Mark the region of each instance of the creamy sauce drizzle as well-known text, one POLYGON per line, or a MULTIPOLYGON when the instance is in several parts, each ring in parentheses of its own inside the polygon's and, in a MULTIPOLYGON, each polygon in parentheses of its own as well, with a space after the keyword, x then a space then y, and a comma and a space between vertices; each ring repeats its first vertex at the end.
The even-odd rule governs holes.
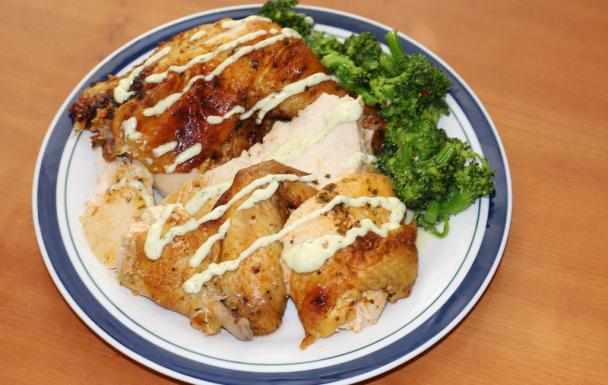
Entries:
POLYGON ((125 140, 135 140, 141 138, 142 134, 136 130, 137 126, 137 120, 134 116, 130 118, 125 120, 121 123, 121 129, 122 129, 125 140))
POLYGON ((143 70, 147 66, 157 61, 166 55, 171 51, 171 47, 165 47, 159 51, 148 58, 143 64, 132 69, 130 73, 127 77, 123 78, 119 81, 117 86, 114 88, 113 93, 114 100, 118 103, 122 103, 126 101, 134 92, 129 90, 134 80, 143 70))
POLYGON ((189 40, 192 42, 197 40, 207 35, 207 31, 203 30, 200 30, 192 35, 189 40))
POLYGON ((226 211, 238 201, 261 186, 266 185, 274 181, 280 182, 285 181, 290 181, 311 182, 319 179, 314 175, 298 176, 294 174, 269 174, 252 182, 233 196, 231 200, 225 204, 216 207, 210 212, 199 219, 191 219, 181 225, 175 226, 171 228, 161 238, 161 233, 162 228, 174 209, 179 205, 176 204, 168 205, 164 208, 169 208, 169 213, 165 215, 165 209, 151 227, 147 234, 144 246, 144 251, 147 257, 154 260, 158 259, 162 254, 164 247, 174 239, 174 237, 183 235, 198 228, 203 223, 220 218, 226 211), (158 229, 158 226, 161 230, 152 230, 158 229))
POLYGON ((186 203, 184 207, 189 214, 192 215, 196 214, 207 202, 216 197, 224 193, 230 186, 232 182, 224 182, 226 183, 221 183, 207 187, 199 191, 190 198, 186 203))
POLYGON ((263 119, 266 113, 280 104, 286 99, 292 96, 303 92, 308 87, 329 80, 336 80, 336 77, 320 72, 318 72, 286 86, 278 92, 273 93, 260 100, 249 110, 240 116, 241 120, 247 119, 256 112, 258 112, 256 121, 259 125, 263 119))
POLYGON ((153 149, 152 151, 155 157, 159 157, 169 152, 174 150, 177 146, 177 141, 171 141, 158 146, 153 149))
POLYGON ((374 155, 368 154, 359 151, 354 153, 346 159, 342 161, 341 166, 346 167, 350 167, 361 164, 377 164, 377 159, 374 155))
POLYGON ((196 144, 188 148, 179 154, 177 156, 172 164, 168 166, 165 166, 165 173, 173 173, 178 165, 183 163, 196 156, 201 153, 202 149, 202 143, 196 143, 196 144))
POLYGON ((234 28, 228 29, 222 32, 216 34, 211 37, 207 38, 204 43, 207 45, 217 43, 215 42, 221 41, 226 38, 235 36, 242 32, 242 31, 246 29, 247 26, 244 24, 238 26, 234 28))
POLYGON ((357 236, 365 235, 370 230, 384 235, 390 230, 398 227, 406 211, 404 204, 397 197, 366 197, 352 198, 339 194, 323 207, 296 220, 277 233, 259 238, 233 260, 210 264, 207 269, 194 275, 184 282, 183 289, 189 293, 197 293, 202 289, 202 285, 215 276, 223 274, 228 271, 235 271, 242 261, 259 249, 278 241, 302 224, 330 211, 339 204, 358 207, 366 205, 373 207, 380 206, 390 211, 390 221, 378 227, 369 219, 361 221, 361 227, 349 230, 345 236, 335 236, 335 238, 328 238, 323 242, 314 243, 316 240, 295 245, 291 248, 292 252, 284 250, 282 254, 283 261, 293 270, 312 271, 316 270, 315 266, 322 266, 326 259, 332 256, 336 251, 353 243, 357 236), (323 248, 324 244, 328 244, 328 249, 323 248), (333 250, 332 255, 326 255, 333 250), (353 238, 352 242, 348 243, 353 238))
POLYGON ((302 224, 330 211, 336 206, 342 204, 353 207, 360 207, 368 205, 372 207, 382 207, 390 211, 389 221, 378 228, 370 219, 361 220, 361 226, 348 230, 344 236, 336 235, 327 235, 313 240, 300 243, 283 250, 282 259, 291 269, 297 272, 308 272, 316 270, 322 266, 326 260, 332 256, 339 250, 352 244, 358 236, 362 236, 371 230, 384 237, 388 231, 397 228, 405 215, 406 209, 405 205, 396 197, 364 197, 352 198, 339 194, 323 207, 300 218, 284 228, 286 234, 302 224))
POLYGON ((255 190, 247 200, 238 207, 238 210, 242 210, 252 208, 257 202, 261 201, 266 200, 273 196, 279 186, 279 184, 276 180, 272 180, 266 187, 259 189, 255 190))
MULTIPOLYGON (((212 246, 218 241, 224 239, 230 226, 230 221, 228 218, 220 227, 217 233, 211 236, 201 245, 190 259, 189 263, 191 267, 197 267, 204 260, 211 250, 212 246)), ((266 187, 254 191, 246 201, 238 207, 238 210, 247 209, 253 207, 256 203, 271 198, 279 187, 278 181, 272 181, 266 187)))
POLYGON ((205 81, 210 81, 216 76, 220 74, 229 66, 233 64, 243 56, 248 54, 254 51, 281 41, 286 38, 301 38, 301 36, 294 30, 287 28, 283 28, 280 34, 270 38, 261 41, 255 44, 238 48, 234 53, 219 64, 212 72, 205 76, 205 81))
MULTIPOLYGON (((261 41, 255 44, 238 48, 235 53, 224 60, 210 73, 206 75, 198 75, 191 78, 181 92, 171 94, 157 102, 155 106, 144 109, 143 116, 155 116, 161 114, 178 100, 180 99, 182 95, 189 91, 195 82, 201 79, 208 81, 212 80, 216 76, 220 74, 229 66, 245 55, 256 50, 276 43, 288 37, 295 38, 301 38, 298 33, 288 28, 283 28, 281 33, 275 36, 261 41)), ((300 82, 295 82, 285 87, 284 90, 290 86, 300 82)), ((303 85, 301 93, 306 87, 303 85)), ((269 104, 268 100, 264 106, 269 104)), ((329 76, 324 74, 322 75, 329 76)))
MULTIPOLYGON (((273 93, 258 101, 250 110, 246 111, 243 106, 236 106, 223 116, 210 116, 205 120, 210 124, 219 124, 235 114, 241 113, 240 119, 243 120, 248 118, 256 112, 259 111, 256 122, 260 124, 266 113, 277 106, 289 97, 302 92, 308 87, 329 80, 335 80, 335 77, 322 73, 316 73, 305 78, 285 86, 281 91, 273 93)), ((326 118, 327 128, 318 138, 316 136, 306 147, 302 147, 300 142, 294 143, 289 142, 284 144, 274 152, 272 158, 281 161, 280 154, 284 152, 290 152, 288 148, 298 148, 299 154, 303 153, 307 148, 317 143, 339 124, 346 122, 355 121, 359 119, 362 109, 358 102, 354 101, 349 103, 345 103, 337 107, 335 111, 331 111, 326 118), (276 153, 277 158, 273 157, 276 153)), ((297 157, 298 153, 288 158, 291 159, 297 157)))
POLYGON ((196 267, 202 263, 211 250, 212 246, 218 241, 224 238, 229 228, 230 224, 230 220, 228 219, 221 225, 217 233, 209 237, 197 250, 194 255, 190 259, 188 264, 192 267, 196 267))
POLYGON ((325 126, 314 134, 303 139, 291 139, 284 142, 270 154, 269 159, 273 159, 283 163, 288 162, 300 156, 313 146, 320 142, 339 125, 343 123, 354 122, 358 121, 362 114, 363 108, 358 100, 353 100, 348 102, 340 104, 324 115, 325 126))
POLYGON ((202 289, 202 285, 215 276, 222 275, 227 272, 236 270, 242 261, 254 253, 257 249, 265 247, 280 239, 279 233, 275 233, 275 234, 259 238, 254 242, 234 260, 225 261, 220 263, 212 263, 203 271, 194 275, 184 282, 182 286, 185 292, 193 294, 198 292, 202 289))
POLYGON ((282 260, 294 271, 301 273, 305 273, 315 271, 322 267, 326 260, 332 257, 338 251, 353 244, 359 236, 363 236, 371 231, 385 238, 389 231, 399 227, 400 223, 385 223, 380 227, 376 226, 372 220, 368 219, 364 219, 360 221, 361 227, 355 227, 347 231, 344 236, 331 234, 320 237, 315 239, 300 243, 282 252, 282 260))
POLYGON ((231 29, 245 24, 254 21, 263 21, 270 22, 271 20, 267 18, 255 15, 251 15, 243 19, 237 20, 231 20, 223 21, 221 24, 221 28, 226 29, 231 29))
POLYGON ((170 240, 166 240, 166 235, 161 240, 162 229, 178 204, 170 204, 163 207, 157 220, 152 224, 148 230, 144 246, 144 251, 147 257, 152 260, 156 260, 160 258, 164 246, 170 242, 176 234, 170 240))
POLYGON ((260 30, 244 35, 232 41, 222 44, 215 50, 211 52, 196 56, 191 59, 185 64, 180 66, 174 65, 170 66, 165 72, 150 75, 144 80, 149 83, 159 83, 163 81, 167 78, 169 72, 183 73, 190 68, 198 64, 205 63, 215 58, 221 53, 235 48, 241 44, 255 39, 261 36, 268 34, 269 32, 265 30, 260 30))
POLYGON ((232 108, 232 109, 222 116, 219 116, 211 115, 206 118, 207 123, 212 124, 220 124, 225 120, 231 117, 236 114, 239 114, 245 112, 245 111, 244 107, 238 105, 232 108))
POLYGON ((173 104, 180 99, 183 94, 189 91, 194 83, 199 80, 205 77, 202 75, 198 75, 191 78, 181 92, 171 94, 166 97, 158 102, 152 107, 147 108, 143 110, 143 116, 156 116, 161 114, 173 104))

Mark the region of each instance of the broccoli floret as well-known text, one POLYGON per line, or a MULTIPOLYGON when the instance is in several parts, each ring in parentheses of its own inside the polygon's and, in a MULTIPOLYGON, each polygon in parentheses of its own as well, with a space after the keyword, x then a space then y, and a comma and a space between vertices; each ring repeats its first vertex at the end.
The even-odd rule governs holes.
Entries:
POLYGON ((312 31, 309 35, 304 38, 306 42, 313 52, 317 57, 322 58, 327 55, 334 52, 339 53, 343 53, 343 46, 341 42, 337 40, 337 38, 319 31, 312 31))
POLYGON ((298 32, 304 37, 309 35, 312 29, 314 23, 312 19, 304 14, 295 11, 294 8, 297 4, 299 0, 268 0, 262 7, 259 13, 260 15, 268 18, 284 27, 292 28, 298 32))
POLYGON ((390 123, 387 127, 383 152, 378 156, 380 170, 392 177, 396 194, 412 210, 422 210, 428 202, 438 196, 445 196, 448 188, 446 180, 449 176, 454 165, 454 159, 455 145, 447 145, 448 139, 444 131, 436 128, 436 122, 428 118, 418 117, 398 125, 390 123))
POLYGON ((416 122, 415 126, 427 128, 417 133, 408 132, 403 129, 389 130, 390 140, 395 144, 385 149, 379 157, 379 165, 382 170, 393 178, 396 195, 404 201, 409 208, 417 212, 416 219, 420 226, 439 236, 445 236, 449 228, 448 224, 449 217, 462 211, 468 207, 478 198, 490 194, 494 188, 493 179, 494 173, 489 167, 486 160, 471 150, 468 145, 455 138, 447 138, 444 131, 436 128, 436 123, 429 120, 416 122), (443 229, 439 230, 437 224, 443 224, 443 229))
POLYGON ((343 44, 335 37, 319 31, 313 31, 314 20, 304 14, 295 11, 294 7, 298 4, 298 0, 270 0, 263 5, 260 11, 260 15, 267 17, 282 26, 291 28, 299 32, 304 38, 307 44, 319 59, 332 52, 343 52, 343 44))
POLYGON ((384 76, 378 76, 370 81, 370 90, 381 107, 381 114, 388 121, 383 150, 379 157, 379 168, 393 179, 397 196, 404 201, 409 208, 415 210, 418 224, 438 236, 445 236, 449 230, 449 217, 466 209, 478 198, 489 194, 494 190, 493 173, 486 160, 471 150, 467 144, 455 138, 448 138, 444 131, 437 126, 440 117, 448 113, 445 97, 450 87, 450 81, 441 71, 421 55, 407 55, 401 47, 396 32, 389 32, 386 37, 390 52, 381 61, 384 76))
POLYGON ((421 55, 411 56, 400 65, 400 74, 392 77, 379 76, 370 81, 371 92, 385 108, 381 113, 388 120, 401 120, 420 115, 429 107, 433 107, 432 112, 441 114, 448 113, 444 98, 450 86, 449 80, 444 74, 421 55))
POLYGON ((362 34, 349 36, 344 42, 343 46, 344 48, 343 52, 347 56, 358 66, 364 69, 370 76, 380 68, 380 61, 383 54, 380 42, 369 32, 362 32, 362 34))
POLYGON ((368 89, 369 80, 367 71, 362 68, 357 66, 350 58, 342 54, 336 52, 332 52, 322 57, 322 62, 327 68, 331 69, 339 80, 341 85, 359 95, 361 95, 366 103, 372 105, 377 102, 368 89))
POLYGON ((448 138, 444 130, 438 127, 439 118, 448 113, 445 97, 451 85, 447 76, 422 55, 408 55, 402 48, 396 31, 388 32, 385 38, 390 53, 384 53, 380 43, 372 34, 366 32, 348 37, 343 43, 334 37, 312 29, 305 16, 292 10, 298 0, 278 0, 267 2, 262 9, 261 14, 284 26, 296 29, 303 35, 308 45, 326 67, 332 70, 341 85, 348 90, 363 97, 366 104, 377 107, 387 122, 382 150, 378 155, 378 165, 381 171, 392 178, 395 194, 411 209, 415 211, 417 224, 439 236, 445 236, 449 229, 449 217, 466 209, 478 198, 490 194, 494 188, 494 174, 487 161, 469 148, 468 144, 454 138, 448 138))

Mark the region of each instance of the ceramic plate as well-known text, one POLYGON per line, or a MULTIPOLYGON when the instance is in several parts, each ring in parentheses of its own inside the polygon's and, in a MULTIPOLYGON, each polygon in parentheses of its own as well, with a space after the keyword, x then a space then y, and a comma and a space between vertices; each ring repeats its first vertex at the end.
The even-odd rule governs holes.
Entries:
MULTIPOLYGON (((109 56, 91 71, 68 97, 50 126, 39 154, 33 189, 33 212, 40 249, 52 278, 68 303, 92 330, 113 346, 132 358, 160 372, 182 380, 198 383, 212 382, 233 384, 280 383, 349 383, 376 375, 409 360, 427 349, 456 325, 473 306, 487 286, 497 267, 507 238, 511 212, 511 187, 507 160, 495 127, 474 93, 450 67, 429 51, 408 37, 401 35, 401 42, 408 52, 424 54, 448 75, 453 84, 447 99, 451 114, 439 122, 449 135, 461 138, 486 156, 496 173, 496 192, 489 198, 481 199, 463 213, 452 218, 450 236, 441 240, 420 231, 418 242, 420 254, 419 276, 411 296, 387 307, 377 323, 359 333, 343 332, 318 341, 305 350, 298 348, 303 332, 292 304, 288 306, 282 327, 270 336, 259 337, 250 342, 240 342, 225 332, 208 338, 190 327, 187 318, 159 307, 145 298, 131 295, 130 291, 118 284, 112 271, 104 268, 93 255, 85 241, 79 219, 86 201, 94 196, 97 175, 94 164, 99 160, 98 150, 92 151, 87 133, 72 134, 68 109, 88 83, 102 80, 109 74, 127 70, 162 41, 182 31, 226 17, 238 19, 257 13, 259 6, 250 5, 212 10, 168 23, 133 40, 109 56)), ((358 16, 316 7, 300 7, 302 11, 314 18, 319 29, 340 37, 368 30, 381 39, 390 28, 358 16)))

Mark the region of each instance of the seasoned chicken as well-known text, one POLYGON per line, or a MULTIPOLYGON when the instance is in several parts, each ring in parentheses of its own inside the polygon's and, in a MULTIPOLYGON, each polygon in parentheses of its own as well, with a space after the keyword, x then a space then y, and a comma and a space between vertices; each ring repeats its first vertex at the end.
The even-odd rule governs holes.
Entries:
POLYGON ((199 292, 185 291, 184 283, 212 265, 234 260, 259 238, 276 232, 282 228, 289 214, 289 209, 294 208, 316 193, 316 189, 299 182, 280 182, 278 189, 266 199, 262 199, 248 208, 241 207, 253 194, 248 193, 239 198, 235 196, 253 181, 270 174, 283 174, 306 175, 301 172, 272 161, 268 161, 240 171, 229 188, 218 197, 208 201, 199 208, 192 209, 191 203, 202 190, 202 186, 193 181, 167 198, 162 206, 155 207, 148 211, 149 218, 132 228, 134 235, 129 241, 119 274, 120 283, 137 293, 150 298, 160 305, 190 317, 192 326, 208 334, 216 334, 223 327, 240 339, 250 339, 254 335, 269 334, 280 326, 287 299, 287 294, 280 263, 281 245, 278 241, 258 249, 241 262, 235 270, 216 276, 204 284, 199 292), (153 232, 153 228, 168 207, 174 207, 172 214, 163 226, 162 234, 166 235, 170 228, 207 215, 213 209, 224 207, 234 199, 234 203, 219 218, 203 222, 192 231, 177 236, 166 245, 156 260, 150 259, 146 249, 146 238, 153 232), (191 265, 191 258, 209 238, 220 233, 226 222, 230 221, 224 237, 212 245, 207 255, 198 266, 191 265))
MULTIPOLYGON (((260 249, 244 260, 236 271, 227 273, 217 281, 226 297, 224 302, 238 317, 249 319, 254 335, 263 335, 272 332, 280 326, 287 299, 287 293, 283 279, 283 272, 280 261, 282 247, 279 241, 260 249)), ((252 208, 238 210, 238 203, 226 214, 231 221, 230 227, 223 241, 220 261, 236 259, 239 254, 261 237, 278 232, 283 226, 289 215, 289 208, 294 208, 316 193, 316 189, 300 183, 287 182, 280 185, 278 190, 271 198, 259 202, 252 208)), ((272 160, 243 170, 238 173, 230 189, 219 199, 218 204, 226 202, 247 185, 257 179, 270 174, 289 174, 304 175, 304 173, 284 166, 272 160)))
MULTIPOLYGON (((277 119, 289 119, 315 100, 322 93, 345 95, 345 90, 339 87, 297 33, 256 15, 242 20, 224 19, 183 32, 161 44, 148 59, 120 77, 110 76, 107 81, 97 83, 85 89, 70 111, 76 130, 88 129, 97 133, 93 138, 93 144, 102 146, 105 159, 111 160, 118 156, 126 156, 140 160, 153 173, 186 173, 193 169, 204 171, 238 156, 252 145, 259 142, 277 119)), ((367 107, 362 121, 366 127, 381 131, 384 121, 372 110, 367 107)))
MULTIPOLYGON (((319 338, 328 336, 341 329, 350 329, 357 331, 377 320, 387 300, 391 302, 408 296, 417 275, 416 227, 411 225, 396 224, 385 237, 370 231, 356 239, 351 245, 339 250, 317 270, 306 272, 287 271, 290 295, 296 306, 305 334, 300 347, 304 348, 319 338)), ((327 213, 299 226, 283 239, 284 253, 296 245, 328 235, 344 235, 347 231, 361 226, 364 219, 370 219, 377 227, 389 221, 390 211, 382 207, 373 207, 366 205, 359 207, 340 204, 327 213)), ((327 204, 340 194, 352 198, 365 197, 394 197, 391 181, 381 174, 365 173, 348 177, 334 184, 327 185, 316 195, 305 202, 291 214, 286 226, 327 204)), ((313 254, 306 257, 313 258, 313 254)))
POLYGON ((237 171, 268 159, 273 159, 289 166, 318 175, 322 185, 365 170, 370 159, 375 159, 369 156, 370 144, 366 142, 371 130, 361 128, 359 122, 363 110, 361 101, 348 96, 339 97, 335 95, 323 94, 289 122, 277 122, 264 138, 262 143, 254 144, 249 150, 243 151, 241 155, 205 173, 201 178, 209 184, 231 181, 237 171))
POLYGON ((100 176, 98 186, 98 193, 92 201, 88 201, 81 219, 84 234, 91 249, 97 258, 107 267, 112 268, 116 266, 116 260, 119 253, 123 238, 127 233, 129 226, 132 222, 141 220, 141 215, 146 208, 154 204, 152 193, 152 177, 145 167, 137 162, 122 160, 116 160, 109 164, 105 172, 100 176))

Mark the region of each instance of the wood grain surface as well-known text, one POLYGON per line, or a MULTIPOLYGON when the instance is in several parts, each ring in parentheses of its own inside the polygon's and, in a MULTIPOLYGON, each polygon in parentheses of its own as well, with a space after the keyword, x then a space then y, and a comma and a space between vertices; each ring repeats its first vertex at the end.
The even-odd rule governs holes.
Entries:
MULTIPOLYGON (((497 125, 511 164, 514 198, 513 219, 509 241, 497 274, 479 303, 454 331, 416 359, 368 382, 376 384, 608 384, 608 244, 603 228, 608 222, 608 90, 608 1, 538 0, 534 1, 344 0, 334 2, 311 0, 304 4, 323 5, 363 15, 394 27, 422 43, 448 62, 475 90, 497 125)), ((76 1, 0 1, 0 131, 2 148, 0 152, 0 227, 1 234, 0 299, 0 384, 160 384, 173 382, 122 355, 90 331, 61 297, 44 266, 34 234, 31 210, 32 177, 39 147, 48 126, 67 94, 97 62, 132 38, 163 23, 198 11, 240 3, 236 1, 76 1)))

